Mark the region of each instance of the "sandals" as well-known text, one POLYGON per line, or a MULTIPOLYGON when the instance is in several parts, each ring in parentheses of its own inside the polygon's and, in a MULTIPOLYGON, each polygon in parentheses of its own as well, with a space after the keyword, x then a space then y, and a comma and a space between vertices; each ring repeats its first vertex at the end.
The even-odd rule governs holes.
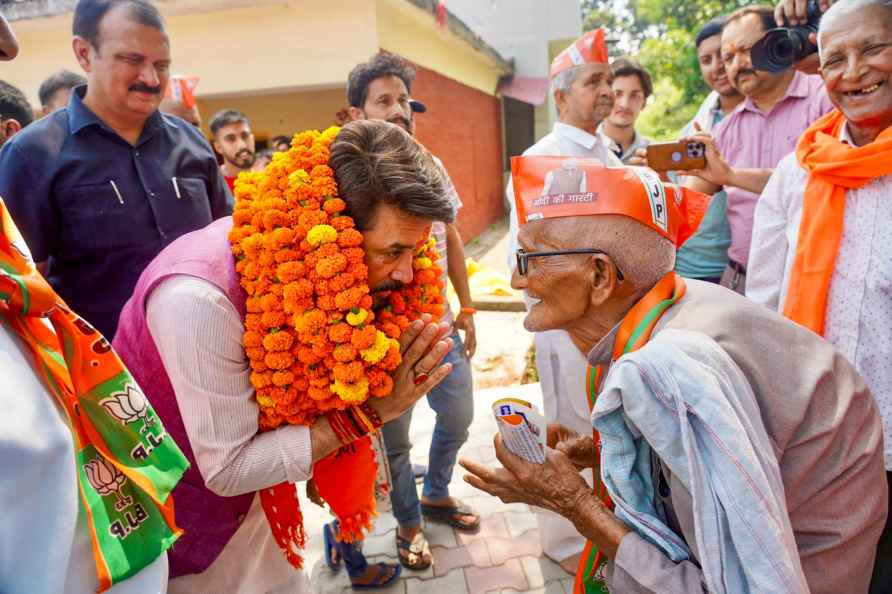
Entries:
POLYGON ((454 506, 435 506, 422 503, 420 508, 425 519, 435 522, 447 524, 460 531, 473 533, 478 531, 480 526, 480 516, 464 503, 459 502, 459 504, 454 506), (473 516, 476 520, 471 524, 467 524, 459 520, 457 516, 473 516))
POLYGON ((351 581, 352 590, 369 590, 383 588, 390 586, 400 577, 402 568, 400 565, 381 562, 373 566, 378 568, 378 572, 373 580, 367 584, 356 584, 351 581), (388 577, 388 572, 393 567, 393 574, 388 577))
POLYGON ((429 568, 432 564, 432 556, 429 545, 422 532, 420 532, 410 541, 401 537, 397 530, 396 537, 396 544, 400 563, 408 569, 416 571, 421 571, 429 568), (416 561, 411 560, 413 555, 416 561))

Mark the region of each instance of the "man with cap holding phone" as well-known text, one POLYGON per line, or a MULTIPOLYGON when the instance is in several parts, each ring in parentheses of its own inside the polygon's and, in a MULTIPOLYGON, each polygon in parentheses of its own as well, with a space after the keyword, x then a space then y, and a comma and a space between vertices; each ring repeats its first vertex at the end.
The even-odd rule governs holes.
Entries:
MULTIPOLYGON (((557 56, 551 65, 550 76, 553 95, 558 112, 558 120, 550 133, 524 152, 525 156, 542 155, 593 158, 610 167, 622 167, 622 162, 604 143, 598 133, 599 126, 611 113, 614 105, 613 76, 609 63, 604 30, 588 31, 557 56)), ((574 346, 568 334, 561 329, 535 333, 536 365, 543 395, 545 417, 550 422, 559 422, 577 431, 584 431, 589 425, 589 408, 585 394, 586 365, 584 358, 574 346)), ((567 568, 575 564, 573 557, 583 551, 584 541, 568 521, 548 511, 536 510, 544 554, 559 562, 567 561, 567 568)), ((514 208, 514 189, 510 180, 506 190, 510 219, 508 267, 511 271, 515 266, 515 252, 517 248, 517 217, 514 208)), ((531 308, 532 300, 526 297, 527 307, 531 308)))

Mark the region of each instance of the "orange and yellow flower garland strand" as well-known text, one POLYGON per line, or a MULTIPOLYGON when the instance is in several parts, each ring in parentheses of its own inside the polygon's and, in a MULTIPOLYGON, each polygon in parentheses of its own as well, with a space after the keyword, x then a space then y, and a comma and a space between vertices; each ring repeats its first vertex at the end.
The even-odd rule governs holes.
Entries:
POLYGON ((288 152, 276 153, 264 172, 241 173, 235 187, 236 201, 230 238, 238 272, 247 295, 244 344, 252 369, 251 379, 260 409, 260 424, 263 431, 284 424, 310 425, 327 411, 345 409, 368 398, 389 396, 393 388, 391 374, 401 362, 397 338, 413 320, 427 312, 438 318, 444 312, 438 258, 433 237, 419 244, 414 261, 415 274, 412 283, 391 294, 388 307, 372 312, 362 234, 356 229, 352 218, 345 214, 346 203, 339 197, 332 169, 328 166, 329 146, 340 129, 332 127, 323 132, 309 131, 296 135, 288 152))

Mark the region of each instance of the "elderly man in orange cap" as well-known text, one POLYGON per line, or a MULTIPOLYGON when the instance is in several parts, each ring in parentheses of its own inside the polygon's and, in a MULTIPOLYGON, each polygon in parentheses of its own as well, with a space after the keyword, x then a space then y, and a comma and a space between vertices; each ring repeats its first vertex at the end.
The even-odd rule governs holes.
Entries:
POLYGON ((513 171, 521 229, 513 285, 536 300, 524 323, 530 331, 565 330, 588 361, 593 437, 578 435, 564 427, 550 425, 544 464, 531 463, 513 453, 496 437, 496 454, 504 468, 493 469, 464 459, 468 482, 508 502, 525 502, 566 516, 589 542, 577 572, 576 592, 745 593, 867 593, 877 543, 887 511, 882 450, 882 429, 875 402, 860 376, 838 351, 815 334, 721 287, 677 276, 673 271, 676 249, 695 230, 705 197, 661 182, 650 169, 609 169, 584 160, 586 191, 544 195, 542 191, 547 173, 561 166, 561 158, 514 158, 513 171), (578 468, 595 465, 598 477, 594 492, 579 475, 578 468))
MULTIPOLYGON (((611 112, 614 104, 613 75, 609 66, 604 31, 599 29, 586 33, 557 56, 551 65, 550 76, 553 95, 558 112, 558 120, 550 133, 523 153, 528 156, 541 155, 592 158, 612 167, 619 167, 623 164, 602 141, 597 133, 599 125, 611 112)), ((551 422, 559 422, 577 431, 583 431, 588 425, 588 408, 585 395, 585 361, 564 330, 535 333, 536 365, 542 389, 546 418, 551 422)), ((570 567, 576 566, 574 556, 581 552, 585 543, 568 521, 547 511, 541 511, 537 516, 543 550, 547 556, 570 567)), ((510 180, 506 190, 510 211, 510 244, 508 266, 510 271, 515 266, 514 253, 517 247, 517 218, 513 207, 515 194, 510 180)))

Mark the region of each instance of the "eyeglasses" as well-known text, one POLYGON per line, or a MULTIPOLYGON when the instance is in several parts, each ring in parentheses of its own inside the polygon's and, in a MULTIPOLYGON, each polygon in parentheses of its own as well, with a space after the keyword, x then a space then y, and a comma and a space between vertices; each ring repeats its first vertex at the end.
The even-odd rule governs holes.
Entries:
MULTIPOLYGON (((528 272, 528 262, 529 258, 580 254, 597 254, 610 255, 603 251, 592 248, 586 248, 566 250, 534 252, 527 252, 520 247, 516 252, 517 266, 518 273, 522 276, 526 276, 528 272)), ((623 281, 624 277, 620 269, 614 263, 618 280, 623 281)))

